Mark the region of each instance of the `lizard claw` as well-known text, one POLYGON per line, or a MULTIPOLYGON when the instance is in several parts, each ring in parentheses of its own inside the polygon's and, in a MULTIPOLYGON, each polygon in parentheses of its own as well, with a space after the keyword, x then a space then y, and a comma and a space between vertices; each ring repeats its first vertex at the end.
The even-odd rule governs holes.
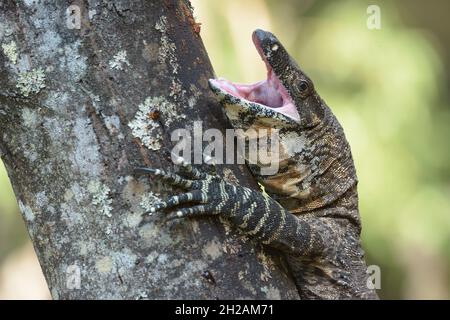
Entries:
POLYGON ((167 182, 172 185, 188 189, 192 187, 193 183, 193 181, 188 179, 186 179, 176 174, 168 172, 166 172, 160 169, 148 168, 143 167, 139 167, 134 169, 134 173, 138 175, 150 174, 155 176, 167 182))
POLYGON ((203 205, 199 205, 188 208, 182 208, 176 211, 177 212, 172 212, 171 215, 166 217, 165 220, 168 221, 185 218, 188 217, 204 215, 209 215, 213 214, 214 215, 219 214, 214 211, 214 207, 210 205, 205 205, 201 204, 203 205))
POLYGON ((194 190, 194 191, 174 196, 171 197, 165 201, 155 205, 156 206, 152 207, 146 212, 143 214, 150 214, 158 211, 175 207, 179 205, 190 203, 205 203, 205 199, 206 199, 200 190, 194 190))

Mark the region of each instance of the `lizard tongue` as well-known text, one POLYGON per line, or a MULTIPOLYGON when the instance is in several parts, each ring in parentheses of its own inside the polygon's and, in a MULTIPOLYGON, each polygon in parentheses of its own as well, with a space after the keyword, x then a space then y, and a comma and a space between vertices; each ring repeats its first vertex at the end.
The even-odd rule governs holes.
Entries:
POLYGON ((283 99, 278 92, 276 88, 268 84, 266 80, 251 84, 240 84, 232 82, 222 78, 223 79, 217 79, 216 81, 219 86, 233 96, 253 102, 255 102, 271 108, 277 108, 283 106, 283 99))

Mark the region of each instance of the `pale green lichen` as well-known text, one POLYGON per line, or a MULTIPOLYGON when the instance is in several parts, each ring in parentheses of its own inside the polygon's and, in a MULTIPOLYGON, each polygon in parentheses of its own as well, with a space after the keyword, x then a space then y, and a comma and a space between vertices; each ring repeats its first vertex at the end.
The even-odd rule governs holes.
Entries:
POLYGON ((131 213, 127 215, 126 215, 124 219, 124 225, 128 226, 126 227, 134 228, 138 226, 142 221, 142 213, 131 213))
POLYGON ((79 254, 82 256, 87 256, 96 251, 96 244, 91 241, 79 241, 76 246, 77 246, 79 250, 79 254))
POLYGON ((98 272, 102 274, 108 273, 112 270, 113 264, 111 257, 107 256, 101 258, 95 262, 95 266, 98 272))
POLYGON ((177 59, 175 54, 176 50, 175 43, 171 42, 167 34, 167 18, 163 15, 155 25, 155 29, 161 32, 161 44, 159 49, 158 58, 158 63, 164 63, 168 62, 172 68, 173 74, 177 74, 179 67, 177 59))
POLYGON ((176 107, 175 104, 171 103, 163 98, 164 97, 161 97, 162 101, 161 105, 159 107, 160 111, 162 114, 165 120, 167 125, 170 125, 173 121, 183 119, 187 118, 186 117, 186 115, 179 112, 176 107))
POLYGON ((28 97, 32 93, 38 93, 41 89, 45 88, 45 74, 42 68, 38 68, 28 72, 20 73, 17 82, 16 86, 20 92, 23 96, 28 97))
MULTIPOLYGON (((167 18, 164 16, 162 16, 155 25, 155 29, 161 33, 160 44, 158 50, 158 54, 157 58, 159 66, 167 66, 172 71, 171 74, 175 76, 178 72, 180 67, 176 54, 177 49, 175 44, 169 37, 167 31, 167 18)), ((186 94, 186 90, 184 90, 182 84, 178 78, 174 77, 171 84, 169 95, 171 97, 175 100, 182 99, 180 100, 185 100, 186 94)), ((192 107, 195 103, 196 97, 189 100, 188 105, 192 107)))
POLYGON ((161 147, 162 134, 161 127, 158 121, 152 119, 150 115, 154 112, 159 112, 164 119, 166 125, 170 125, 175 120, 185 118, 185 115, 177 111, 175 105, 163 97, 147 97, 144 102, 138 106, 138 111, 132 121, 128 125, 132 130, 133 137, 139 138, 143 145, 152 150, 159 150, 161 147))
POLYGON ((216 239, 215 239, 211 241, 208 241, 206 245, 203 247, 202 252, 204 255, 213 260, 214 260, 220 257, 223 253, 220 242, 216 239))
POLYGON ((178 236, 174 238, 164 229, 153 223, 149 223, 144 225, 139 229, 138 233, 141 238, 140 245, 144 248, 150 248, 157 242, 161 247, 165 247, 170 246, 175 244, 182 239, 178 236))
POLYGON ((73 203, 62 203, 60 204, 60 208, 61 216, 60 214, 61 221, 64 221, 67 225, 67 226, 72 228, 76 226, 77 225, 82 224, 85 220, 85 219, 84 215, 77 210, 74 210, 74 208, 73 203))
POLYGON ((130 65, 127 59, 127 53, 125 50, 121 50, 109 61, 109 65, 111 69, 122 70, 126 64, 128 66, 130 65))
POLYGON ((16 64, 17 62, 18 55, 17 52, 17 46, 15 42, 13 41, 12 41, 8 44, 2 44, 3 53, 4 53, 6 57, 10 60, 12 64, 16 64))
POLYGON ((183 88, 182 90, 182 85, 179 80, 174 78, 172 81, 172 83, 170 89, 169 96, 175 98, 173 99, 184 98, 186 94, 186 92, 183 88))
POLYGON ((33 129, 37 126, 38 122, 37 113, 32 110, 28 108, 24 108, 22 112, 22 123, 27 127, 31 129, 33 129))
POLYGON ((73 199, 74 195, 73 191, 70 189, 66 189, 66 191, 63 196, 64 200, 67 202, 73 199))
POLYGON ((144 212, 149 212, 149 214, 152 214, 148 211, 150 211, 151 208, 158 204, 162 202, 161 198, 159 193, 155 193, 150 191, 142 196, 142 201, 141 199, 140 206, 146 211, 144 212))
POLYGON ((92 195, 92 202, 100 211, 104 215, 111 218, 112 204, 112 200, 109 195, 110 195, 110 188, 106 185, 97 180, 90 182, 88 186, 88 190, 92 195))
POLYGON ((147 98, 144 102, 138 106, 138 111, 136 114, 134 119, 127 125, 131 128, 133 136, 139 138, 144 145, 148 148, 152 150, 159 150, 161 147, 161 137, 160 124, 154 120, 149 117, 150 113, 156 111, 158 106, 158 102, 159 102, 157 98, 147 98))

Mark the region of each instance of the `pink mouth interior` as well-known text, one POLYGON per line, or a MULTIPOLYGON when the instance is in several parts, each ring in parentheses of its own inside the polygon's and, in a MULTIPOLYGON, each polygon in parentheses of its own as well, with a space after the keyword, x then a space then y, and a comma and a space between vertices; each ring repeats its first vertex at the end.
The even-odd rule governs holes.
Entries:
POLYGON ((265 107, 299 121, 299 115, 293 102, 288 93, 275 74, 266 59, 259 45, 258 41, 255 37, 253 40, 257 49, 266 65, 267 71, 267 79, 253 84, 244 84, 234 83, 222 78, 213 80, 215 85, 230 94, 238 98, 259 104, 265 107))

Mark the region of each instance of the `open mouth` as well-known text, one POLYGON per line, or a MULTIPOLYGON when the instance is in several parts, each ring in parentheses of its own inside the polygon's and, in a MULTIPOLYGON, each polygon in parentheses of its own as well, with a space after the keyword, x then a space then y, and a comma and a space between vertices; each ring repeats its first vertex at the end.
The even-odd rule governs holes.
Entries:
MULTIPOLYGON (((254 32, 253 37, 253 41, 257 50, 266 66, 267 72, 267 79, 251 84, 246 84, 234 83, 228 80, 222 78, 210 80, 213 85, 221 89, 234 97, 245 101, 254 103, 282 114, 296 121, 299 121, 299 114, 293 102, 286 89, 276 75, 266 57, 262 49, 258 38, 254 32)), ((272 48, 272 50, 276 50, 276 48, 272 48)))

